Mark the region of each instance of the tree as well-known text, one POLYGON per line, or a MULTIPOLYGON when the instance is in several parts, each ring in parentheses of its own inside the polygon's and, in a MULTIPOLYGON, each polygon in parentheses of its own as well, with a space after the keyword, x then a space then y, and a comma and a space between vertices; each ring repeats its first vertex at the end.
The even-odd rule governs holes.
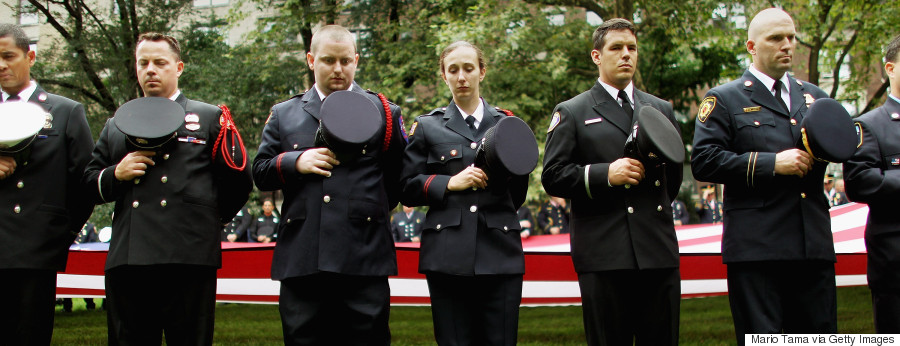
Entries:
POLYGON ((59 48, 41 50, 41 57, 33 70, 34 78, 47 89, 84 103, 94 134, 98 133, 106 117, 114 113, 120 104, 140 96, 135 72, 134 51, 139 34, 148 31, 170 32, 180 17, 191 12, 192 0, 151 1, 117 0, 110 2, 74 0, 27 0, 34 10, 40 14, 59 36, 56 43, 49 46, 59 48))

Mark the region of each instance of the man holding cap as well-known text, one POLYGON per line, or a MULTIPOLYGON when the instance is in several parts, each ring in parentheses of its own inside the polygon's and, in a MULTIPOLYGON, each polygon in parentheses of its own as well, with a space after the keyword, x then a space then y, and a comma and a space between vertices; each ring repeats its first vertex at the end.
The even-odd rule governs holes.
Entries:
POLYGON ((835 258, 827 200, 821 190, 827 162, 814 160, 807 151, 797 149, 797 141, 802 137, 801 122, 810 113, 808 108, 816 99, 828 97, 819 87, 795 79, 787 72, 792 66, 796 32, 792 18, 781 9, 769 8, 758 13, 749 24, 746 47, 752 58, 752 64, 741 78, 710 90, 701 104, 697 118, 691 169, 696 179, 724 185, 724 231, 722 245, 723 262, 727 265, 729 296, 738 344, 743 345, 747 333, 836 333, 835 258))
POLYGON ((168 344, 189 345, 212 345, 217 269, 221 264, 220 235, 222 225, 230 221, 247 201, 252 185, 248 167, 235 164, 246 160, 240 146, 233 152, 220 152, 214 145, 230 119, 218 107, 186 98, 178 88, 178 79, 184 68, 177 39, 158 33, 144 33, 138 39, 135 54, 138 81, 146 97, 131 101, 121 107, 103 129, 84 177, 96 203, 116 202, 112 238, 106 264, 106 291, 108 302, 108 331, 110 344, 160 344, 163 331, 168 344))
POLYGON ((900 334, 900 266, 900 219, 897 212, 897 198, 900 194, 900 34, 886 46, 884 68, 890 83, 890 92, 884 105, 857 118, 857 130, 860 135, 860 144, 852 158, 844 164, 846 191, 850 200, 868 204, 869 210, 865 233, 868 263, 867 278, 872 295, 875 329, 876 333, 900 334))
MULTIPOLYGON (((676 345, 678 341, 680 290, 679 257, 671 206, 682 181, 681 164, 669 166, 626 157, 625 142, 633 131, 634 120, 646 106, 658 111, 660 120, 679 137, 671 104, 636 88, 632 80, 638 61, 638 48, 634 25, 626 20, 618 18, 605 21, 593 33, 593 50, 589 53, 599 72, 599 78, 590 90, 556 106, 548 131, 542 183, 548 194, 571 200, 570 230, 572 235, 572 255, 584 304, 584 323, 588 345, 676 345)), ((679 138, 673 146, 683 159, 683 149, 679 138)))
MULTIPOLYGON (((85 193, 79 179, 89 159, 93 141, 82 104, 45 91, 30 77, 30 67, 35 63, 36 53, 29 48, 30 41, 20 27, 10 24, 0 24, 0 82, 3 102, 30 102, 38 105, 47 112, 45 122, 28 149, 30 154, 26 161, 17 162, 13 153, 0 153, 0 231, 0 275, 3 279, 0 290, 4 302, 0 311, 0 332, 4 343, 27 345, 50 345, 53 326, 57 272, 65 269, 69 247, 94 207, 79 200, 85 193)), ((21 120, 22 114, 0 114, 0 126, 9 129, 13 126, 5 122, 21 120)))
POLYGON ((261 191, 283 190, 285 196, 272 263, 272 279, 282 281, 279 304, 285 344, 386 345, 391 342, 388 323, 390 294, 387 276, 398 274, 388 213, 399 201, 399 178, 403 152, 406 142, 402 127, 400 108, 353 82, 359 57, 354 38, 348 30, 338 25, 328 25, 320 28, 313 36, 306 59, 316 83, 307 91, 272 107, 253 166, 254 181, 261 191), (331 134, 356 135, 376 128, 376 134, 360 144, 340 145, 342 138, 318 138, 333 146, 317 145, 317 136, 331 134), (337 110, 327 116, 349 115, 358 120, 346 126, 319 131, 327 110, 337 110), (373 117, 380 126, 361 126, 373 117), (337 108, 322 107, 326 102, 337 108), (339 100, 337 104, 328 101, 339 100))

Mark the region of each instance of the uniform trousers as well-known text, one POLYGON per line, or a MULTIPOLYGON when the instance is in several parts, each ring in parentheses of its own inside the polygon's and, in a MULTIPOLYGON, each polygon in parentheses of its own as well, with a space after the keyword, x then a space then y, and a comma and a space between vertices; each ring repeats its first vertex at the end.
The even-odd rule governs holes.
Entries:
POLYGON ((167 345, 211 345, 213 340, 216 281, 216 268, 208 266, 172 264, 142 266, 132 265, 119 266, 106 271, 107 317, 109 345, 160 345, 163 332, 167 345))
POLYGON ((519 307, 522 296, 523 274, 459 276, 436 273, 426 273, 431 300, 435 337, 438 345, 515 345, 517 341, 519 307))
POLYGON ((745 334, 773 333, 837 333, 836 289, 834 263, 822 260, 808 261, 779 261, 741 262, 727 264, 727 280, 730 302, 738 345, 744 345, 745 334))
POLYGON ((282 323, 285 345, 389 345, 391 340, 389 327, 390 291, 387 276, 360 276, 324 272, 315 274, 281 280, 279 307, 282 323))
POLYGON ((664 268, 662 269, 628 270, 615 270, 583 273, 578 275, 581 292, 586 337, 588 345, 616 346, 621 345, 678 345, 680 302, 680 268, 664 268))
POLYGON ((900 334, 900 232, 888 232, 879 234, 866 234, 865 239, 867 251, 867 271, 868 285, 871 289, 875 327, 875 332, 883 334, 900 334))
POLYGON ((0 307, 0 345, 49 345, 51 341, 55 309, 55 294, 57 274, 55 270, 25 269, 0 269, 0 277, 4 278, 0 288, 0 297, 3 297, 5 304, 0 307))

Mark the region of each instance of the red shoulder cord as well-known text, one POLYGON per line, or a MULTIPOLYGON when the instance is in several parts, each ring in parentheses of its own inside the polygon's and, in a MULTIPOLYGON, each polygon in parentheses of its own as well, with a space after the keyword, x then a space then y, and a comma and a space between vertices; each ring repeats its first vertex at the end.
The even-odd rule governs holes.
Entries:
POLYGON ((389 106, 388 101, 383 94, 379 93, 377 95, 381 101, 385 111, 386 117, 386 123, 385 138, 383 142, 383 152, 387 151, 389 147, 392 134, 392 113, 389 106))
POLYGON ((226 105, 223 104, 218 106, 222 111, 220 119, 221 128, 214 144, 212 155, 212 160, 215 161, 217 153, 221 151, 224 159, 229 167, 236 170, 241 171, 246 167, 247 161, 247 156, 243 141, 234 122, 230 111, 226 105), (237 148, 234 144, 239 144, 242 162, 239 167, 234 161, 234 154, 237 148), (230 141, 230 149, 229 146, 229 139, 230 141))
POLYGON ((507 116, 514 116, 513 112, 509 110, 498 108, 496 108, 507 116))

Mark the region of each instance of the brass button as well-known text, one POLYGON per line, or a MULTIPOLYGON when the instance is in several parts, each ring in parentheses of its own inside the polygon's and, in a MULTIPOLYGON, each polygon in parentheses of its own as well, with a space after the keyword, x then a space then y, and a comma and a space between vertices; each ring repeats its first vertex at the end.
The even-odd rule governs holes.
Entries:
POLYGON ((331 199, 332 198, 328 195, 325 195, 323 198, 324 203, 330 203, 331 199))
POLYGON ((661 184, 659 180, 656 180, 654 184, 654 185, 658 187, 658 186, 662 185, 661 184))
POLYGON ((162 207, 166 207, 167 203, 168 202, 164 199, 162 200, 161 200, 160 204, 162 207))
POLYGON ((476 205, 472 205, 471 207, 470 205, 469 211, 473 213, 477 211, 477 209, 478 209, 476 205))
POLYGON ((626 184, 624 185, 625 189, 630 189, 631 185, 630 184, 626 184))
POLYGON ((18 204, 14 206, 14 212, 17 214, 21 212, 21 208, 18 204))
POLYGON ((630 214, 634 213, 634 208, 632 207, 628 207, 627 210, 628 213, 630 214))
POLYGON ((440 159, 442 161, 446 160, 445 159, 445 156, 441 156, 440 159))
POLYGON ((291 219, 289 217, 287 220, 286 218, 286 223, 289 223, 287 224, 291 223, 291 219))
POLYGON ((161 178, 161 182, 163 183, 167 183, 168 179, 167 176, 162 176, 161 178))
POLYGON ((16 186, 18 187, 16 188, 22 189, 24 187, 24 183, 23 181, 19 181, 20 182, 17 182, 16 186))
POLYGON ((503 229, 504 231, 508 231, 508 226, 504 226, 503 229))
POLYGON ((295 150, 299 148, 299 145, 297 144, 293 144, 293 149, 295 150))
POLYGON ((437 230, 440 230, 442 227, 441 223, 440 225, 439 223, 436 227, 437 230))
POLYGON ((793 119, 793 117, 790 121, 792 125, 797 125, 797 123, 796 119, 793 119))
POLYGON ((806 196, 805 192, 803 192, 799 195, 801 195, 801 198, 804 198, 805 200, 806 196))
POLYGON ((758 127, 759 125, 760 127, 760 122, 758 121, 754 121, 754 125, 758 127))
POLYGON ((136 185, 140 183, 140 179, 138 178, 137 177, 134 181, 134 185, 135 183, 136 185))
POLYGON ((371 222, 372 218, 371 217, 367 217, 367 219, 366 220, 370 222, 371 222))
POLYGON ((476 149, 477 148, 477 144, 476 142, 472 142, 470 145, 471 150, 472 149, 476 149))
POLYGON ((362 149, 362 154, 365 155, 366 153, 366 149, 362 149))
POLYGON ((139 201, 135 200, 132 204, 133 208, 138 208, 140 204, 139 201))
POLYGON ((663 209, 664 208, 660 205, 658 205, 657 210, 658 211, 662 211, 663 209))
POLYGON ((170 154, 166 153, 168 154, 164 154, 163 158, 164 160, 168 160, 170 158, 170 154))

